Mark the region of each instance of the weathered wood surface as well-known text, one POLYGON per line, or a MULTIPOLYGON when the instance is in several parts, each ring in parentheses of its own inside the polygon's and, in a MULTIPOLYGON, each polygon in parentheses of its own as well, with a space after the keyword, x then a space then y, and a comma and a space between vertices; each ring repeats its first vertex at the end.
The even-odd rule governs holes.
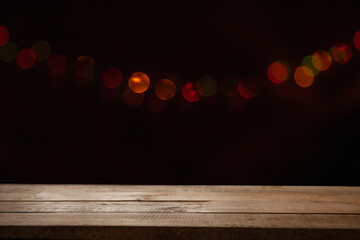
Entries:
POLYGON ((293 239, 360 239, 360 187, 334 187, 272 186, 142 186, 120 185, 4 185, 0 186, 0 238, 5 239, 167 239, 293 239))

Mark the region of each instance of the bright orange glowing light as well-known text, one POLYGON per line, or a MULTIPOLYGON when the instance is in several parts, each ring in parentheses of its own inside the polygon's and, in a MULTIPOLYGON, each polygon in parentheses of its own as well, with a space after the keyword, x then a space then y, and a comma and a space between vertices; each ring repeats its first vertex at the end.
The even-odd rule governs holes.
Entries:
POLYGON ((229 78, 224 78, 220 83, 220 87, 222 92, 227 96, 234 96, 238 94, 237 87, 239 80, 234 77, 227 77, 229 78))
POLYGON ((173 98, 176 92, 176 86, 174 82, 168 79, 162 79, 156 83, 155 88, 155 93, 158 98, 162 100, 168 100, 172 98, 173 98))
POLYGON ((29 69, 34 65, 36 61, 36 57, 35 52, 31 49, 26 48, 19 51, 16 57, 16 61, 18 66, 22 69, 25 69, 23 70, 29 69))
POLYGON ((118 86, 119 86, 122 81, 123 75, 121 71, 118 68, 112 67, 105 70, 102 75, 102 81, 105 86, 109 88, 114 88, 118 86))
POLYGON ((6 44, 9 40, 9 34, 8 29, 4 26, 0 25, 0 46, 2 46, 6 44))
POLYGON ((309 87, 312 84, 314 80, 314 76, 311 69, 310 68, 303 66, 301 66, 297 68, 294 75, 295 81, 298 85, 305 88, 305 87, 309 87))
POLYGON ((182 94, 185 99, 189 102, 195 102, 200 100, 200 96, 198 92, 196 91, 195 87, 195 83, 193 82, 189 82, 185 84, 184 84, 182 88, 182 94))
POLYGON ((37 41, 32 47, 36 55, 37 60, 40 61, 46 60, 50 55, 51 51, 51 49, 50 44, 44 41, 37 41))
POLYGON ((354 35, 353 40, 354 45, 358 51, 359 49, 360 51, 360 31, 357 31, 354 35))
POLYGON ((51 73, 54 74, 59 74, 65 71, 65 70, 67 66, 67 59, 63 54, 59 53, 54 53, 56 54, 52 54, 47 61, 48 68, 51 73))
POLYGON ((136 93, 131 90, 132 89, 126 88, 123 93, 123 99, 126 106, 133 108, 139 106, 143 101, 145 97, 144 93, 136 93))
POLYGON ((251 82, 247 83, 243 82, 240 81, 238 84, 238 91, 241 96, 246 99, 251 99, 257 96, 257 86, 255 82, 251 82))
POLYGON ((339 63, 343 64, 349 61, 351 57, 352 54, 351 53, 350 47, 346 44, 342 43, 338 43, 329 49, 330 54, 335 61, 339 63))
POLYGON ((18 48, 16 44, 17 43, 11 42, 13 41, 8 41, 6 44, 0 47, 0 59, 4 61, 6 63, 8 63, 16 59, 16 56, 18 52, 18 48))
POLYGON ((217 90, 217 84, 215 79, 208 76, 202 76, 196 83, 196 89, 198 93, 202 96, 207 96, 205 97, 211 96, 215 94, 217 90))
POLYGON ((327 52, 323 50, 316 50, 312 56, 312 63, 315 68, 320 71, 324 71, 330 68, 332 61, 331 57, 328 52, 327 52))
POLYGON ((290 68, 288 64, 284 61, 277 61, 273 63, 268 67, 267 73, 269 80, 274 83, 279 84, 287 80, 290 74, 290 68))
POLYGON ((137 93, 141 93, 145 92, 148 88, 150 84, 150 81, 149 76, 142 72, 134 72, 129 79, 128 83, 129 87, 133 92, 137 93))

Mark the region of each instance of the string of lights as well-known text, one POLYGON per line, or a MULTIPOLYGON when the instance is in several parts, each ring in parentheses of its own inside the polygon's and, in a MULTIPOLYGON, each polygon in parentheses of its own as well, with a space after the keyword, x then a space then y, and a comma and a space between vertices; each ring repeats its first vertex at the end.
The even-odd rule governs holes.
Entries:
MULTIPOLYGON (((192 81, 184 83, 175 76, 166 77, 158 80, 155 84, 152 92, 150 94, 150 78, 145 72, 136 72, 131 74, 121 95, 119 86, 123 81, 123 73, 118 67, 109 67, 101 73, 100 98, 109 101, 113 101, 119 97, 122 96, 124 102, 127 106, 132 108, 140 106, 144 100, 147 92, 150 98, 165 106, 158 109, 160 111, 165 110, 168 103, 176 94, 180 94, 183 99, 190 103, 198 102, 202 98, 207 98, 221 92, 230 98, 237 96, 237 99, 241 98, 242 103, 258 96, 256 83, 249 83, 241 81, 234 77, 225 78, 218 82, 215 78, 208 76, 203 76, 196 81, 192 81)), ((69 63, 68 59, 64 54, 53 52, 50 44, 45 41, 38 41, 33 44, 31 48, 24 48, 19 50, 17 44, 10 40, 10 34, 6 26, 0 26, 0 59, 7 64, 15 60, 18 67, 23 70, 29 70, 36 64, 46 64, 49 74, 49 81, 52 87, 59 88, 65 85, 68 80, 67 74, 69 67, 69 63)), ((289 63, 284 60, 278 60, 270 64, 267 69, 267 76, 270 81, 275 84, 280 84, 288 80, 292 76, 297 85, 304 88, 309 87, 313 84, 316 76, 322 72, 328 70, 334 62, 344 64, 350 61, 352 54, 351 47, 345 43, 335 43, 328 51, 322 50, 316 50, 313 54, 304 57, 300 66, 293 71, 289 63)), ((85 87, 95 82, 97 82, 94 75, 95 65, 95 60, 89 56, 79 56, 76 61, 73 72, 74 80, 77 85, 85 87)), ((354 34, 353 41, 354 47, 360 51, 360 30, 354 34)))

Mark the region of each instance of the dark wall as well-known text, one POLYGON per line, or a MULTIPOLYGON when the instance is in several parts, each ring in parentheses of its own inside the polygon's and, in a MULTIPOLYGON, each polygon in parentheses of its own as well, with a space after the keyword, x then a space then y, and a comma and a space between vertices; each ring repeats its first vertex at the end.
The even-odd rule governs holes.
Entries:
POLYGON ((53 51, 65 54, 69 60, 67 84, 59 88, 52 88, 48 81, 49 76, 45 63, 37 63, 31 70, 20 70, 15 63, 0 63, 0 183, 112 183, 135 184, 286 184, 313 185, 359 185, 360 159, 360 97, 359 52, 352 45, 353 34, 360 29, 359 6, 355 1, 332 3, 328 1, 301 1, 284 3, 269 1, 155 1, 131 0, 123 1, 10 1, 0 2, 0 25, 8 26, 11 39, 21 48, 29 47, 38 40, 48 40, 53 51), (229 110, 226 97, 221 93, 192 105, 185 111, 179 108, 177 101, 181 101, 181 93, 176 95, 165 112, 156 114, 148 110, 146 102, 153 90, 154 82, 172 72, 182 77, 183 82, 193 81, 204 75, 212 76, 220 83, 222 78, 230 76, 255 82, 259 88, 259 96, 246 102, 245 106, 237 111, 229 110), (286 59, 294 69, 301 64, 302 58, 317 49, 328 49, 337 42, 345 42, 351 46, 353 56, 347 64, 334 64, 329 71, 319 74, 311 88, 299 88, 292 78, 278 86, 268 81, 266 73, 268 65, 278 59, 286 59), (153 82, 141 107, 133 109, 124 106, 121 96, 110 104, 99 99, 100 78, 102 71, 110 66, 119 67, 125 76, 120 88, 125 88, 129 76, 135 71, 145 71, 153 82), (95 82, 86 88, 74 84, 72 73, 76 58, 82 55, 89 55, 95 59, 95 82))

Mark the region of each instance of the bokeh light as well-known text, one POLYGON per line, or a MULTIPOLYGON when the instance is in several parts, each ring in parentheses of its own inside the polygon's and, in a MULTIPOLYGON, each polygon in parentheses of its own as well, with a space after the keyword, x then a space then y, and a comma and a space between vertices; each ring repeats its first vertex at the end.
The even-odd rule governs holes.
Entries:
POLYGON ((93 58, 89 56, 80 56, 79 58, 78 56, 75 66, 75 80, 78 85, 82 86, 86 86, 92 83, 94 78, 94 65, 95 63, 93 58))
POLYGON ((354 45, 358 51, 359 49, 360 51, 360 31, 357 31, 354 35, 353 40, 354 45))
POLYGON ((205 97, 211 96, 215 94, 217 90, 217 83, 215 79, 211 77, 207 76, 202 76, 196 83, 196 89, 198 93, 202 96, 207 96, 205 97))
POLYGON ((16 58, 17 65, 22 69, 25 70, 29 69, 34 65, 36 61, 36 57, 35 53, 32 49, 27 48, 20 50, 17 55, 16 58))
POLYGON ((189 102, 194 102, 199 101, 201 97, 199 93, 196 90, 195 83, 193 82, 187 82, 187 83, 183 85, 182 90, 182 94, 185 99, 189 102))
POLYGON ((141 93, 145 92, 148 88, 150 84, 150 81, 149 76, 142 72, 134 72, 129 79, 128 83, 129 87, 133 92, 137 93, 141 93))
POLYGON ((176 86, 174 82, 169 79, 162 79, 156 83, 155 88, 155 93, 158 98, 162 100, 168 100, 174 97, 174 96, 176 92, 176 86))
POLYGON ((164 112, 167 110, 169 103, 169 101, 164 101, 158 98, 158 96, 154 93, 152 93, 147 99, 147 106, 149 111, 156 114, 164 112))
POLYGON ((248 82, 243 81, 239 81, 238 86, 238 91, 241 96, 246 99, 251 99, 257 96, 258 94, 258 87, 256 83, 252 81, 248 82))
MULTIPOLYGON (((311 75, 314 76, 318 75, 320 71, 320 70, 317 69, 313 64, 313 56, 311 55, 307 55, 309 56, 305 56, 302 62, 302 66, 311 69, 311 75)), ((305 72, 306 74, 306 71, 305 72)))
POLYGON ((237 78, 233 77, 228 77, 223 79, 222 79, 220 83, 220 88, 224 95, 225 94, 227 96, 234 96, 238 94, 237 86, 239 81, 237 78))
POLYGON ((47 65, 50 72, 50 73, 55 74, 59 74, 65 71, 68 62, 66 56, 60 53, 54 53, 56 54, 52 54, 47 61, 47 65))
POLYGON ((331 47, 329 51, 329 52, 332 58, 337 62, 343 64, 347 62, 351 59, 351 50, 349 46, 347 44, 343 43, 338 43, 331 47))
POLYGON ((268 77, 270 81, 274 83, 279 84, 283 82, 289 78, 291 71, 290 65, 287 62, 280 60, 277 61, 269 65, 267 72, 268 77))
POLYGON ((297 68, 294 75, 295 81, 299 86, 304 87, 308 87, 312 84, 314 80, 314 76, 311 69, 303 66, 301 66, 297 68))
POLYGON ((41 62, 42 61, 46 60, 50 55, 51 51, 51 48, 49 43, 44 41, 37 41, 37 42, 33 44, 32 48, 34 51, 36 55, 36 59, 41 62))
POLYGON ((121 71, 117 68, 116 67, 112 67, 105 70, 102 75, 102 81, 105 86, 109 88, 115 88, 115 87, 119 86, 122 81, 123 75, 121 71))
POLYGON ((332 61, 331 57, 328 52, 327 52, 323 50, 316 50, 312 56, 312 63, 315 68, 320 71, 324 71, 330 68, 332 61))
POLYGON ((2 46, 6 44, 9 40, 9 32, 7 28, 5 26, 1 25, 0 26, 0 46, 2 46))
POLYGON ((16 59, 16 56, 18 52, 18 49, 17 44, 11 41, 8 41, 6 44, 0 47, 0 59, 6 63, 8 63, 16 59))
POLYGON ((137 107, 144 101, 145 95, 144 93, 137 93, 133 92, 130 88, 126 88, 123 93, 123 100, 125 105, 132 108, 137 107))

